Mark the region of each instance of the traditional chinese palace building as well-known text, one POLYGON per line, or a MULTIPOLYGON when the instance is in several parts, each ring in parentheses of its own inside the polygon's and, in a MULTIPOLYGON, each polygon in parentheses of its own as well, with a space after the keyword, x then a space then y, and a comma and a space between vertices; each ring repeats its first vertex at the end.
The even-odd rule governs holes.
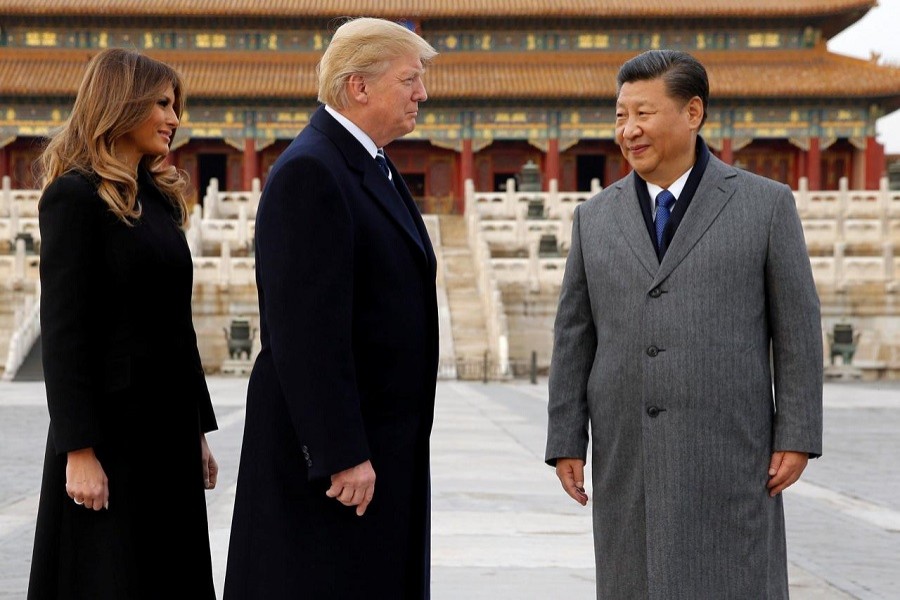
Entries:
POLYGON ((539 166, 544 184, 556 178, 560 190, 587 190, 595 177, 604 187, 627 172, 627 166, 614 142, 615 75, 622 62, 648 48, 674 48, 692 52, 707 65, 711 82, 710 114, 702 135, 720 158, 796 187, 805 177, 811 190, 837 188, 840 177, 847 177, 851 188, 876 189, 886 171, 883 147, 875 139, 875 121, 900 107, 900 68, 828 53, 825 43, 877 5, 875 0, 464 0, 3 0, 0 10, 0 175, 11 175, 13 189, 35 186, 32 166, 44 136, 65 119, 88 58, 108 46, 134 47, 177 67, 185 77, 188 96, 187 113, 173 143, 172 161, 189 173, 196 192, 216 177, 222 190, 247 190, 258 176, 264 183, 267 170, 316 109, 315 66, 341 16, 368 15, 403 21, 441 52, 425 76, 430 99, 421 106, 417 131, 387 148, 426 212, 462 212, 463 182, 471 177, 477 191, 491 191, 506 183, 529 159, 539 166))

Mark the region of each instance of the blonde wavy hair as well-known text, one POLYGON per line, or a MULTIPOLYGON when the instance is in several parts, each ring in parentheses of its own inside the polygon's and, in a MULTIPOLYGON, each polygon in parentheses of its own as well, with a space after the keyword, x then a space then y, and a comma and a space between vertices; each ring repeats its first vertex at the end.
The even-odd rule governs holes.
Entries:
MULTIPOLYGON (((174 111, 180 120, 184 104, 184 86, 181 76, 170 66, 129 49, 111 48, 99 52, 88 63, 70 115, 64 124, 50 139, 39 160, 43 178, 42 189, 66 172, 73 170, 89 175, 94 174, 99 181, 98 193, 117 217, 128 224, 141 216, 141 208, 137 200, 137 173, 116 154, 116 143, 121 137, 146 121, 161 93, 170 84, 174 90, 174 111)), ((181 226, 186 226, 189 218, 185 196, 187 182, 186 175, 171 165, 165 165, 165 156, 143 156, 141 164, 149 173, 155 184, 179 212, 181 226)))
POLYGON ((417 55, 425 66, 437 55, 437 51, 425 40, 399 23, 377 18, 362 17, 348 20, 338 27, 316 68, 318 80, 318 100, 338 110, 347 108, 349 100, 345 83, 354 74, 374 78, 384 74, 393 59, 407 55, 417 55))

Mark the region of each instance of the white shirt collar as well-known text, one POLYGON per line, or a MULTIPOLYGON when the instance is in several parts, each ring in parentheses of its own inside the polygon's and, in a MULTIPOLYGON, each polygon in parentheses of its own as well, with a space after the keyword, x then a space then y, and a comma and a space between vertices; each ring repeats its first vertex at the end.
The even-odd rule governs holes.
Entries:
MULTIPOLYGON (((693 168, 692 166, 681 176, 666 189, 673 194, 677 201, 682 191, 693 168)), ((656 198, 663 188, 657 185, 647 182, 647 188, 652 204, 651 208, 654 213, 656 208, 656 198)))
POLYGON ((373 140, 360 128, 348 118, 329 106, 325 105, 325 110, 357 139, 369 153, 374 161, 377 151, 377 147, 373 140))

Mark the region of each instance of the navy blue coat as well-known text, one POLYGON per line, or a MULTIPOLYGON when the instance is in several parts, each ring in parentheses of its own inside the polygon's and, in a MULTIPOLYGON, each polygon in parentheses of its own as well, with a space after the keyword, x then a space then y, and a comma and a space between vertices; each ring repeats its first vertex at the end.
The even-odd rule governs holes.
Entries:
POLYGON ((429 594, 430 530, 429 439, 432 426, 438 354, 435 258, 425 226, 398 171, 391 165, 395 184, 388 180, 362 145, 320 106, 309 123, 273 166, 260 201, 256 222, 255 257, 261 321, 261 349, 251 374, 225 584, 225 598, 427 598, 429 594), (359 464, 370 459, 376 474, 374 498, 363 516, 325 495, 331 475, 359 464))

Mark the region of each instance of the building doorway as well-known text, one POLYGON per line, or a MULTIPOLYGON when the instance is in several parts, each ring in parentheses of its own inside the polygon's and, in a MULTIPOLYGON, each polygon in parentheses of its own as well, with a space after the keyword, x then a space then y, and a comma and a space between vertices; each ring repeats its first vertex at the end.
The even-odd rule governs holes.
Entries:
POLYGON ((425 187, 425 173, 403 173, 402 176, 411 194, 417 201, 422 199, 426 196, 425 187))
POLYGON ((508 179, 516 179, 516 173, 512 172, 494 172, 493 177, 494 183, 493 190, 498 192, 502 191, 506 191, 507 187, 507 183, 508 179))
POLYGON ((591 187, 591 180, 595 178, 599 180, 601 186, 604 186, 605 160, 605 156, 601 154, 581 154, 576 157, 576 186, 577 191, 590 191, 591 187))
POLYGON ((420 213, 424 213, 425 190, 426 186, 424 173, 404 173, 402 176, 413 199, 418 208, 420 213))
POLYGON ((201 204, 205 196, 207 188, 212 178, 216 178, 218 182, 218 189, 221 191, 227 190, 227 155, 218 153, 200 153, 198 157, 199 184, 198 189, 198 198, 201 204))

